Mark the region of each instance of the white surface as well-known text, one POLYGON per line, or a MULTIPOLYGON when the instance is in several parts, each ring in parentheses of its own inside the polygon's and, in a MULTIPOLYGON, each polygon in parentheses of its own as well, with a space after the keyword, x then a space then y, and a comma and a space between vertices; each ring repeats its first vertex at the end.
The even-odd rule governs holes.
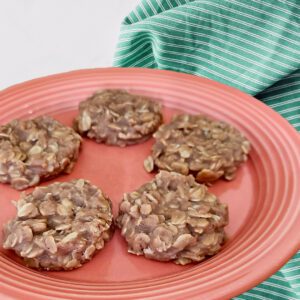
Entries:
POLYGON ((125 16, 136 6, 139 0, 0 0, 0 89, 4 88, 16 83, 45 75, 77 69, 111 66, 114 52, 119 33, 120 25, 125 16))

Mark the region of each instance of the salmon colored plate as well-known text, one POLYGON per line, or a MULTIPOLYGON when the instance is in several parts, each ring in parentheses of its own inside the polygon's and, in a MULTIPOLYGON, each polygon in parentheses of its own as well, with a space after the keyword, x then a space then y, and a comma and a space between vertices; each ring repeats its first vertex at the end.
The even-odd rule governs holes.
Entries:
MULTIPOLYGON (((278 270, 297 250, 300 246, 299 156, 300 146, 298 134, 287 122, 276 113, 255 99, 237 90, 204 78, 174 72, 143 69, 111 69, 82 70, 43 78, 20 84, 0 92, 0 125, 14 118, 27 118, 48 113, 69 126, 77 112, 78 103, 98 89, 109 88, 123 88, 130 91, 159 98, 164 105, 164 116, 167 121, 175 112, 203 113, 228 122, 240 129, 249 139, 253 146, 249 161, 239 169, 236 180, 229 182, 220 181, 210 189, 229 205, 230 223, 227 229, 229 240, 218 255, 202 263, 183 267, 170 263, 157 262, 126 253, 126 246, 118 231, 104 249, 80 269, 67 272, 38 272, 25 267, 13 253, 2 249, 0 253, 1 299, 42 299, 46 298, 85 299, 228 299, 253 287, 278 270)), ((153 139, 141 145, 120 148, 101 145, 85 139, 79 160, 71 175, 59 177, 59 181, 70 180, 74 178, 86 178, 103 189, 113 201, 115 215, 123 193, 133 190, 153 177, 143 170, 143 160, 149 154, 153 139)), ((16 213, 11 201, 18 198, 20 193, 5 185, 0 185, 1 196, 0 227, 16 213)), ((4 237, 0 236, 1 245, 4 237)))

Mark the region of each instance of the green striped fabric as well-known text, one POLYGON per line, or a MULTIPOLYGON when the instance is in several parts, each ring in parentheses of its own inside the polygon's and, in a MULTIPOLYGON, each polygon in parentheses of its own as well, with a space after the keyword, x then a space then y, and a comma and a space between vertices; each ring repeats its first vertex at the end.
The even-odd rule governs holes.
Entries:
MULTIPOLYGON (((271 107, 288 120, 294 128, 300 132, 300 0, 145 0, 141 0, 138 6, 125 19, 122 25, 120 37, 115 56, 114 65, 121 67, 144 67, 171 70, 193 74, 209 78, 235 87, 249 94, 253 95, 271 107)), ((284 267, 270 278, 256 287, 234 299, 300 299, 300 252, 298 252, 284 267)))

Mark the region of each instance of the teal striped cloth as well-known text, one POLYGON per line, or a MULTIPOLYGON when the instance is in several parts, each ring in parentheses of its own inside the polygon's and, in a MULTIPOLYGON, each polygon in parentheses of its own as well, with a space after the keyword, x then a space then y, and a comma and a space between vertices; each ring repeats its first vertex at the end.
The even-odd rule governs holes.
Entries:
MULTIPOLYGON (((237 88, 256 97, 271 107, 288 120, 294 128, 300 132, 300 0, 167 0, 141 0, 138 6, 125 19, 122 24, 120 37, 115 56, 114 65, 120 67, 144 67, 171 70, 193 74, 209 78, 237 88)), ((300 299, 300 251, 281 270, 264 282, 234 299, 285 299, 300 299)))

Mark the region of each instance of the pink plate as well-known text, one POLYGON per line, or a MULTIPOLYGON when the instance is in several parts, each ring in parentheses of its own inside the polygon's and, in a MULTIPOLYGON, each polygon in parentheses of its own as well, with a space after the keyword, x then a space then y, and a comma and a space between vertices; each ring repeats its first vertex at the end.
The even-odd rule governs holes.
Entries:
MULTIPOLYGON (((170 263, 156 262, 126 253, 126 245, 118 231, 104 249, 80 269, 67 272, 38 272, 25 267, 14 254, 1 248, 0 255, 0 273, 2 284, 0 292, 0 299, 39 299, 43 298, 88 299, 228 299, 253 287, 278 270, 300 248, 300 218, 299 183, 300 163, 299 158, 300 146, 298 134, 283 118, 266 106, 253 98, 235 89, 204 78, 174 72, 145 69, 108 69, 83 70, 51 76, 23 83, 0 92, 0 123, 2 124, 14 118, 27 118, 48 113, 69 126, 77 112, 78 103, 98 89, 109 88, 123 88, 133 92, 160 98, 164 106, 164 114, 166 122, 175 112, 203 113, 231 123, 244 132, 253 145, 250 160, 239 169, 236 180, 229 182, 220 181, 210 189, 229 205, 230 223, 227 229, 229 240, 218 255, 202 263, 183 267, 170 263)), ((115 215, 123 193, 133 190, 153 177, 143 170, 143 160, 149 154, 153 139, 141 145, 120 148, 101 145, 85 139, 79 160, 71 175, 58 177, 59 181, 69 180, 73 178, 86 178, 103 189, 113 201, 115 215)), ((19 198, 19 193, 6 185, 1 185, 1 203, 0 220, 1 226, 16 214, 11 200, 19 198)))

